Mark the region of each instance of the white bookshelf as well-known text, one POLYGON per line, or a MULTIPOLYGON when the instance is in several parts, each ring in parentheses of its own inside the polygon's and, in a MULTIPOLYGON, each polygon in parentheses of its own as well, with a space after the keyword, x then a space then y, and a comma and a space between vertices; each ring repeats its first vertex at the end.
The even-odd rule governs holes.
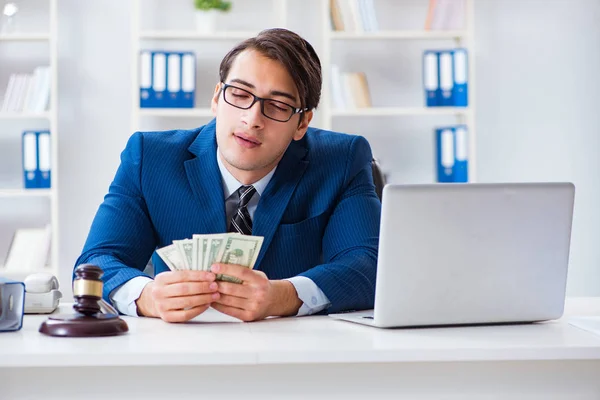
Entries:
MULTIPOLYGON (((323 40, 321 56, 323 80, 322 100, 319 111, 322 115, 323 129, 335 129, 333 118, 353 118, 394 117, 402 116, 419 117, 454 116, 457 124, 464 124, 468 126, 468 134, 469 142, 468 155, 469 159, 468 170, 469 182, 475 182, 477 169, 475 115, 475 77, 474 18, 474 0, 465 0, 465 30, 442 30, 438 31, 416 30, 387 30, 372 32, 354 32, 334 31, 331 26, 330 13, 330 1, 321 1, 321 8, 323 40), (344 110, 336 110, 332 108, 331 82, 331 52, 336 41, 388 41, 390 46, 396 41, 406 40, 427 41, 448 41, 449 45, 466 48, 468 52, 468 91, 469 107, 378 107, 344 110)), ((433 124, 431 129, 423 134, 433 134, 433 124)), ((436 162, 432 157, 432 166, 436 162)), ((378 7, 383 3, 377 2, 378 7)), ((427 4, 427 0, 422 1, 427 4)))
POLYGON ((0 34, 0 41, 50 41, 51 37, 50 34, 44 33, 22 33, 20 34, 16 33, 14 34, 0 34))
POLYGON ((328 27, 329 30, 328 35, 331 40, 371 40, 375 39, 380 40, 393 40, 400 39, 423 40, 433 40, 452 39, 459 40, 468 37, 468 32, 463 30, 457 31, 421 31, 417 30, 395 31, 358 32, 331 31, 331 27, 328 27))
POLYGON ((0 189, 0 199, 7 198, 27 198, 31 197, 52 198, 55 192, 51 189, 34 189, 36 190, 28 189, 0 189))
MULTIPOLYGON (((469 131, 469 178, 471 182, 476 181, 476 151, 475 106, 475 89, 473 5, 475 0, 466 0, 465 29, 437 31, 417 30, 382 30, 374 32, 345 32, 333 31, 330 24, 330 1, 325 0, 318 2, 321 6, 317 11, 321 17, 322 44, 319 53, 322 66, 323 80, 322 99, 318 112, 320 116, 319 127, 336 130, 336 121, 341 119, 411 117, 427 118, 442 117, 454 118, 456 123, 467 124, 469 131), (448 43, 448 47, 466 47, 469 53, 469 107, 425 107, 420 104, 409 107, 399 107, 391 106, 341 110, 333 109, 330 83, 331 59, 331 50, 342 41, 351 43, 378 42, 385 42, 388 47, 399 41, 443 42, 448 43)), ((190 109, 164 108, 139 108, 139 52, 145 42, 154 43, 158 42, 173 43, 196 41, 202 43, 223 42, 223 47, 227 49, 231 47, 230 40, 243 40, 256 34, 261 29, 251 30, 218 31, 212 34, 206 34, 184 29, 140 29, 140 13, 144 0, 134 0, 132 28, 132 132, 139 129, 141 120, 145 118, 209 118, 213 115, 209 108, 201 107, 190 109)), ((272 4, 277 16, 278 26, 286 26, 288 11, 288 0, 272 0, 272 4)), ((198 93, 197 98, 208 97, 210 93, 198 93)), ((430 130, 423 133, 433 135, 433 124, 430 130)), ((382 5, 382 1, 376 3, 378 7, 382 5)), ((422 0, 425 6, 429 0, 422 0)))
POLYGON ((431 107, 369 107, 371 108, 341 109, 333 109, 329 110, 331 117, 354 117, 397 116, 448 116, 446 115, 461 117, 467 116, 472 111, 467 107, 439 107, 435 108, 431 107))
POLYGON ((220 40, 218 39, 227 40, 242 40, 256 35, 259 31, 241 31, 217 32, 210 34, 200 33, 192 31, 141 31, 139 35, 139 39, 156 40, 220 40))
MULTIPOLYGON (((48 111, 40 113, 25 112, 21 113, 0 113, 0 131, 4 122, 11 121, 18 121, 19 127, 22 131, 29 129, 27 121, 46 120, 51 134, 51 189, 34 189, 8 188, 0 187, 0 204, 7 199, 25 200, 39 198, 48 199, 49 205, 49 219, 51 226, 51 241, 48 265, 40 270, 51 273, 57 276, 59 272, 59 209, 58 204, 59 196, 58 144, 59 140, 58 123, 58 52, 57 42, 58 21, 58 0, 48 0, 48 13, 49 27, 48 32, 20 33, 0 34, 0 46, 7 42, 23 43, 32 42, 48 42, 48 63, 50 67, 51 81, 48 111)), ((0 255, 0 275, 15 279, 22 280, 27 274, 39 271, 7 271, 2 264, 4 260, 4 255, 0 255)), ((0 59, 0 65, 5 69, 10 69, 10 56, 6 59, 0 59)), ((20 134, 15 140, 21 140, 20 134)), ((15 232, 8 232, 11 236, 15 232)), ((0 226, 4 225, 0 220, 0 226)), ((0 90, 5 90, 4 86, 0 90)))
POLYGON ((25 119, 29 120, 30 119, 43 119, 50 120, 52 117, 52 113, 50 112, 35 113, 27 112, 13 113, 15 112, 0 112, 0 120, 18 120, 25 119))
POLYGON ((213 116, 212 112, 210 108, 140 108, 139 115, 143 117, 159 117, 182 118, 209 117, 213 116))
MULTIPOLYGON (((213 114, 210 108, 197 106, 193 108, 141 108, 139 96, 139 53, 145 43, 150 42, 154 43, 158 41, 172 42, 217 43, 222 42, 223 49, 227 52, 231 47, 231 41, 241 41, 254 36, 262 30, 274 26, 262 26, 256 29, 246 30, 223 30, 208 34, 197 32, 192 29, 188 30, 181 30, 165 29, 161 30, 151 29, 142 29, 140 22, 142 8, 145 0, 133 0, 131 25, 132 29, 131 76, 132 109, 131 126, 132 132, 140 130, 140 121, 144 118, 211 118, 213 114)), ((264 12, 273 12, 276 25, 283 28, 287 25, 288 5, 288 0, 271 0, 269 9, 264 12)), ((196 100, 205 96, 208 100, 213 93, 202 93, 196 93, 196 100)), ((197 72, 196 81, 199 78, 197 72)), ((165 3, 165 7, 169 6, 165 3)))

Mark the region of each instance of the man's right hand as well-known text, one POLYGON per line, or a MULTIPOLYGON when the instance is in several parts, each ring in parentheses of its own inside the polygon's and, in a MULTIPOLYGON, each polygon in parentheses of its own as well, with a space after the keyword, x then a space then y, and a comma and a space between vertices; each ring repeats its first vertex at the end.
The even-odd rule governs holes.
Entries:
POLYGON ((169 271, 158 274, 153 281, 148 283, 144 288, 140 296, 136 301, 137 310, 139 315, 160 318, 167 322, 185 322, 199 315, 208 309, 211 303, 219 299, 218 286, 215 281, 215 274, 207 271, 169 271))

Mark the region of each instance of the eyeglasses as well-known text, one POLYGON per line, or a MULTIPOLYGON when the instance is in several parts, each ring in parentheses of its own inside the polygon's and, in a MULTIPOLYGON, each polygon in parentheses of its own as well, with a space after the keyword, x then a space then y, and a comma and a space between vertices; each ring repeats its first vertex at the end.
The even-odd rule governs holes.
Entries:
POLYGON ((240 109, 250 109, 257 101, 260 102, 261 111, 264 116, 270 119, 280 122, 286 122, 290 120, 294 114, 299 114, 309 110, 307 109, 295 108, 293 106, 283 102, 266 98, 261 98, 246 90, 235 86, 223 83, 223 87, 222 89, 224 101, 228 104, 240 109))

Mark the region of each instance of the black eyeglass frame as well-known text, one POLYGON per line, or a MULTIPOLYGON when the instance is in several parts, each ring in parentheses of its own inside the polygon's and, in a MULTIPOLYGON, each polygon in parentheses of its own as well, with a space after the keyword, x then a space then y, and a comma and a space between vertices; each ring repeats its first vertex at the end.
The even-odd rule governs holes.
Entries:
POLYGON ((223 96, 223 100, 228 104, 239 109, 243 109, 246 110, 252 108, 256 102, 260 102, 261 112, 266 118, 279 122, 286 122, 290 121, 292 117, 296 114, 300 114, 305 112, 309 110, 308 108, 297 108, 285 102, 268 98, 264 98, 257 96, 251 92, 247 90, 234 85, 229 84, 221 82, 223 85, 221 89, 223 96), (264 101, 269 101, 282 104, 287 106, 291 108, 292 112, 287 120, 281 120, 273 118, 265 114, 264 107, 264 101), (225 92, 228 87, 243 91, 253 97, 253 100, 249 106, 245 107, 241 107, 237 105, 233 104, 227 100, 225 96, 225 92))

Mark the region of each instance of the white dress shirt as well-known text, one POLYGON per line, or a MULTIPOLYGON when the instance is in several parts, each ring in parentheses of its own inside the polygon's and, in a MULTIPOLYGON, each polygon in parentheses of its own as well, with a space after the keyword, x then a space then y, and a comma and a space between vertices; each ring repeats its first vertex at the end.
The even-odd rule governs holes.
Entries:
MULTIPOLYGON (((295 288, 299 298, 303 303, 298 312, 297 316, 309 315, 320 311, 330 305, 330 301, 320 288, 309 278, 302 276, 298 276, 286 279, 292 283, 295 288)), ((131 316, 138 316, 136 302, 140 296, 143 289, 151 280, 149 277, 135 277, 113 291, 109 296, 112 303, 121 313, 131 316)), ((216 155, 219 169, 221 174, 224 196, 224 200, 228 199, 242 184, 234 178, 223 164, 220 156, 218 150, 216 155)), ((276 167, 264 177, 258 181, 252 184, 256 190, 256 192, 248 203, 247 207, 250 217, 253 218, 261 196, 275 172, 276 167)), ((232 217, 227 215, 228 220, 232 217)))

